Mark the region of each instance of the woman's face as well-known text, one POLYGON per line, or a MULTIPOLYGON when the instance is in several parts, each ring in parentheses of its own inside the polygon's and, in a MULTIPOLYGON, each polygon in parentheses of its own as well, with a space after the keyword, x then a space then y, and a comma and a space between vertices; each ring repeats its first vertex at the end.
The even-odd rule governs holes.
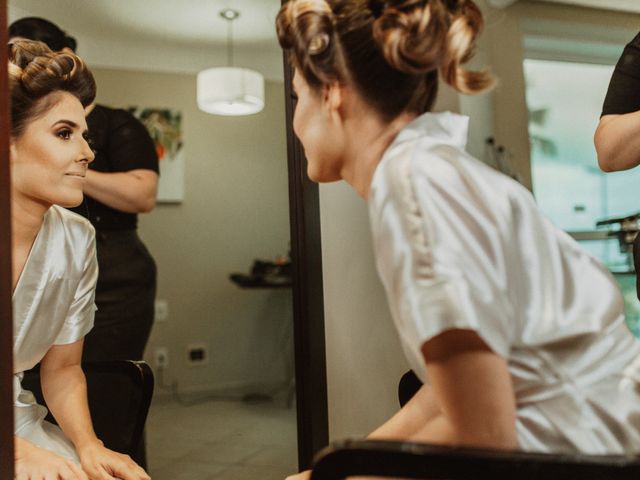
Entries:
MULTIPOLYGON (((78 206, 83 200, 83 187, 88 164, 94 159, 94 155, 87 141, 87 127, 85 119, 85 112, 79 100, 68 92, 54 92, 57 101, 42 115, 30 121, 19 137, 11 139, 12 194, 15 200, 34 202, 47 208, 53 204, 67 207, 78 206)), ((48 101, 47 96, 40 101, 48 101)))
POLYGON ((341 179, 341 172, 343 165, 343 139, 340 128, 332 118, 331 112, 323 93, 314 91, 304 79, 302 75, 296 69, 293 79, 293 87, 298 99, 293 118, 293 129, 303 145, 308 162, 307 173, 310 179, 316 182, 331 182, 341 179))

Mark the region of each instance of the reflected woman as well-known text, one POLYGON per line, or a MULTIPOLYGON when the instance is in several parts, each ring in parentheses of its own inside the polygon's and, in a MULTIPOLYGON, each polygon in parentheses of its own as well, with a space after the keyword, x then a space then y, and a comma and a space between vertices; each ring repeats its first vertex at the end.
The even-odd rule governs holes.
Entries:
POLYGON ((466 153, 468 118, 452 113, 430 114, 440 77, 459 92, 473 94, 492 86, 489 73, 468 71, 461 66, 471 59, 484 19, 472 0, 289 0, 277 16, 277 30, 281 45, 288 51, 295 70, 293 83, 298 99, 292 126, 304 147, 308 161, 308 176, 319 183, 345 179, 368 204, 377 266, 407 360, 424 385, 396 415, 371 434, 370 438, 398 439, 489 448, 552 452, 619 453, 640 451, 640 393, 632 365, 640 355, 640 347, 625 326, 621 293, 610 273, 573 240, 542 217, 529 190, 466 153))
POLYGON ((84 335, 92 328, 94 313, 94 292, 97 275, 94 231, 88 221, 64 208, 78 205, 82 200, 83 183, 87 168, 94 155, 86 139, 87 131, 84 108, 95 98, 95 83, 92 75, 79 57, 69 53, 52 53, 43 43, 17 40, 9 44, 9 85, 11 101, 10 161, 12 176, 11 180, 13 271, 14 355, 15 468, 17 479, 55 479, 76 480, 120 478, 124 480, 149 480, 148 475, 129 458, 104 447, 93 431, 88 409, 85 377, 80 366, 84 335), (60 428, 44 420, 48 410, 37 404, 31 393, 21 389, 22 373, 40 362, 43 393, 48 405, 60 428))

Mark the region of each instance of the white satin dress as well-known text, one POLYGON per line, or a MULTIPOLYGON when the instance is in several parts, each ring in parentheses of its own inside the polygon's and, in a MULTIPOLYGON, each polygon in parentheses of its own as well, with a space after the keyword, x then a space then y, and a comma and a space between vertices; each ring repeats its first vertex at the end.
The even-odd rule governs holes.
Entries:
POLYGON ((58 206, 52 206, 45 215, 44 220, 35 240, 13 294, 14 342, 14 379, 13 383, 14 401, 15 434, 36 445, 76 461, 78 460, 74 447, 58 427, 44 420, 47 413, 46 408, 37 404, 33 395, 21 387, 22 373, 40 362, 51 346, 69 344, 81 340, 92 327, 95 312, 94 295, 98 272, 95 248, 95 232, 90 223, 82 217, 58 206))
POLYGON ((428 340, 448 329, 473 329, 492 350, 507 360, 517 400, 517 433, 520 448, 527 451, 605 454, 640 453, 640 344, 631 334, 624 323, 622 295, 610 272, 575 242, 541 215, 530 192, 516 182, 465 153, 469 118, 450 113, 428 114, 420 116, 401 131, 383 157, 374 174, 368 201, 377 265, 408 363, 423 382, 428 382, 421 347, 428 340))

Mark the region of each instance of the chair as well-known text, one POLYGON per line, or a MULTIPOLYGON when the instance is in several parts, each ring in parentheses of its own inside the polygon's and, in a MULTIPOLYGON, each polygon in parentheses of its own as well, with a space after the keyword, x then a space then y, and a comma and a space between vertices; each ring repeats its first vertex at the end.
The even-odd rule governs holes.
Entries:
MULTIPOLYGON (((82 367, 87 380, 88 401, 93 425, 97 435, 106 447, 118 452, 127 454, 143 467, 146 463, 142 447, 144 427, 153 392, 154 379, 151 369, 145 362, 117 360, 118 361, 91 362, 83 363, 82 367)), ((46 406, 41 390, 39 366, 26 372, 22 382, 23 388, 32 392, 39 403, 46 406)), ((49 413, 47 420, 55 423, 55 419, 49 413)))
MULTIPOLYGON (((556 480, 636 480, 640 478, 640 455, 624 455, 598 456, 579 454, 568 454, 564 455, 497 451, 460 447, 450 447, 416 443, 389 441, 357 440, 337 442, 322 450, 316 457, 312 471, 311 480, 340 480, 353 476, 368 476, 415 479, 462 480, 526 480, 533 479, 556 480)), ((412 372, 407 372, 400 382, 399 394, 403 405, 421 385, 412 372)))

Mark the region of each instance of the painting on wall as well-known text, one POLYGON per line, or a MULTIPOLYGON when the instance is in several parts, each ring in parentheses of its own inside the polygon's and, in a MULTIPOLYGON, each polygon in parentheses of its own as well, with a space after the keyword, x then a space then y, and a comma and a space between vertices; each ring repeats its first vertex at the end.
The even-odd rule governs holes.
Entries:
POLYGON ((181 203, 184 199, 184 158, 182 132, 182 116, 181 112, 165 108, 129 107, 129 111, 144 124, 154 142, 159 159, 160 173, 158 188, 157 201, 163 203, 181 203))

